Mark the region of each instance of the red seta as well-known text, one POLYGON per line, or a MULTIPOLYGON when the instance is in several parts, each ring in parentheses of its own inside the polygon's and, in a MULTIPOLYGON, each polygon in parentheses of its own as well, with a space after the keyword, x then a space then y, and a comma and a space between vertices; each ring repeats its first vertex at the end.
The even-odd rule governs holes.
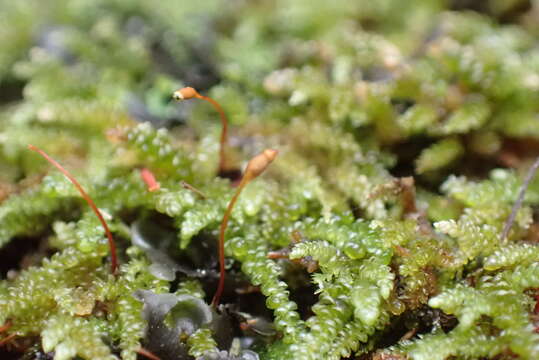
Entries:
POLYGON ((44 151, 33 145, 29 144, 28 147, 29 149, 38 153, 59 170, 77 189, 81 195, 91 208, 98 218, 105 231, 108 241, 110 250, 111 258, 111 270, 112 274, 116 275, 118 270, 118 263, 115 243, 111 233, 107 224, 103 216, 91 198, 82 187, 72 174, 56 161, 53 159, 46 153, 44 151))

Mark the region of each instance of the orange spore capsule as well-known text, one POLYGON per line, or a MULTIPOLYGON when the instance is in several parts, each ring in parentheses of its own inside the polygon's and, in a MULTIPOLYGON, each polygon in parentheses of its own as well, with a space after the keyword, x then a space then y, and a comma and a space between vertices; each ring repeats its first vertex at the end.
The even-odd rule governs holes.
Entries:
POLYGON ((194 88, 190 87, 185 87, 183 88, 178 90, 173 93, 173 96, 174 100, 178 101, 187 100, 197 97, 198 98, 202 98, 202 97, 194 88))

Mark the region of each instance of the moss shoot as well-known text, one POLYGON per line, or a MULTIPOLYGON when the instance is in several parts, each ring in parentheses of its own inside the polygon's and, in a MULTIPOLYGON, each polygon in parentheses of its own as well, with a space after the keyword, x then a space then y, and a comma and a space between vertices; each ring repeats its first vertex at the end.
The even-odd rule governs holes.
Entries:
POLYGON ((2 359, 312 360, 360 359, 364 360, 539 359, 539 176, 532 177, 539 163, 539 4, 538 0, 484 1, 440 0, 258 0, 151 1, 137 0, 0 0, 0 355, 2 359), (91 209, 64 175, 27 148, 30 143, 63 165, 94 205, 91 209), (275 152, 262 163, 247 162, 265 150, 275 152), (206 101, 173 101, 193 97, 206 101))

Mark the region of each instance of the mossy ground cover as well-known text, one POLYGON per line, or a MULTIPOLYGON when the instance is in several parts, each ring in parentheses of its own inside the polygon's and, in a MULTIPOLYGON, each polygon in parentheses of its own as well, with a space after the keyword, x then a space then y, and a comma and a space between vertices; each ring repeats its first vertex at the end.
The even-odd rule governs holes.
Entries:
POLYGON ((539 1, 345 0, 176 1, 98 0, 0 0, 0 297, 0 355, 2 359, 131 359, 157 356, 162 359, 336 359, 539 359, 539 261, 539 179, 531 182, 507 237, 501 236, 527 172, 539 153, 539 1), (219 281, 218 241, 220 224, 247 162, 266 148, 280 151, 270 166, 244 188, 231 215, 225 240, 226 279, 219 307, 209 306, 219 281), (116 275, 111 274, 111 252, 101 223, 69 181, 28 147, 29 143, 41 148, 72 172, 100 209, 114 236, 120 265, 116 275), (230 120, 225 169, 219 169, 221 124, 217 111, 204 101, 173 102, 173 91, 188 85, 219 102, 230 120), (149 192, 150 173, 160 185, 149 192))

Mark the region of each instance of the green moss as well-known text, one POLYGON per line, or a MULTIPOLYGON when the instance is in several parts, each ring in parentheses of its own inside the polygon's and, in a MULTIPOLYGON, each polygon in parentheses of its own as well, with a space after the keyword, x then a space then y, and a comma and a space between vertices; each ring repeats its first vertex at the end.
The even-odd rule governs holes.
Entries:
POLYGON ((54 352, 55 359, 135 359, 141 347, 154 352, 173 351, 181 359, 250 359, 254 353, 237 348, 239 343, 256 351, 261 359, 338 359, 350 357, 430 359, 539 358, 535 303, 539 285, 537 231, 539 179, 532 182, 506 240, 500 235, 539 142, 539 53, 534 9, 524 1, 486 0, 473 11, 459 11, 462 2, 436 0, 336 1, 312 0, 165 2, 125 1, 0 1, 0 72, 0 261, 6 264, 0 282, 0 324, 13 324, 0 337, 16 334, 37 352, 54 352), (225 244, 227 279, 222 307, 215 310, 211 324, 156 345, 151 332, 166 329, 167 323, 149 324, 143 315, 144 304, 132 295, 139 289, 169 296, 193 296, 208 303, 215 288, 217 235, 223 214, 234 192, 236 177, 222 178, 216 175, 221 124, 213 108, 200 101, 172 103, 171 92, 182 86, 192 86, 220 102, 231 121, 227 156, 232 171, 265 148, 277 148, 280 154, 265 174, 245 188, 231 216, 225 244), (42 148, 74 173, 103 213, 117 240, 121 266, 117 277, 109 274, 109 251, 103 229, 69 182, 26 148, 29 142, 42 148), (143 220, 153 226, 151 234, 140 232, 147 249, 133 246, 134 227, 143 220), (151 169, 161 188, 149 193, 139 169, 151 169), (156 263, 175 281, 157 279, 156 263), (181 185, 184 181, 199 190, 203 196, 181 185))

